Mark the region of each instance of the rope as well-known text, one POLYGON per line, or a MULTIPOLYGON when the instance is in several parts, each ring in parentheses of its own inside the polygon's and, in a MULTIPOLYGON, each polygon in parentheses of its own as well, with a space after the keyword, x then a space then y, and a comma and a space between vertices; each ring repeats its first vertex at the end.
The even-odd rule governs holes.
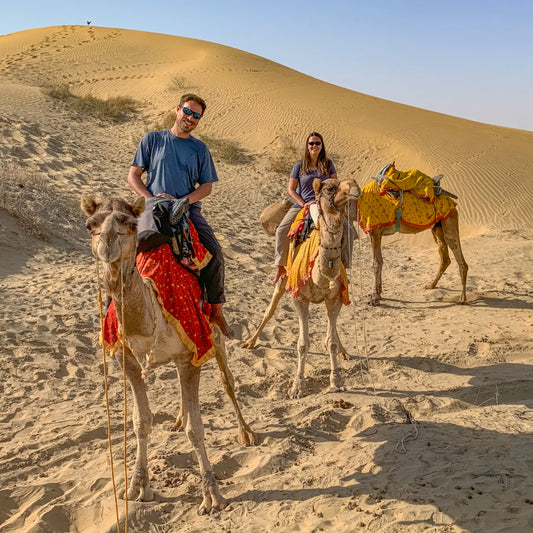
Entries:
MULTIPOLYGON (((120 267, 121 275, 121 293, 122 307, 121 311, 122 331, 122 335, 121 342, 122 346, 123 372, 123 387, 124 405, 123 428, 123 455, 124 465, 125 487, 125 533, 128 533, 128 486, 127 463, 127 390, 126 367, 126 351, 125 347, 126 330, 124 316, 124 307, 125 309, 124 300, 124 269, 121 261, 120 267)), ((121 251, 121 258, 122 256, 122 249, 121 251)))
MULTIPOLYGON (((108 390, 107 370, 106 357, 105 342, 102 342, 103 365, 104 375, 104 386, 107 417, 108 442, 113 490, 115 506, 117 528, 117 532, 120 533, 120 525, 117 493, 114 470, 114 466, 111 433, 111 425, 108 390)), ((102 296, 100 284, 99 262, 97 257, 96 260, 97 287, 99 310, 100 322, 100 329, 103 336, 104 326, 104 322, 102 296)))
MULTIPOLYGON (((363 352, 367 367, 368 379, 365 379, 365 375, 363 365, 362 358, 359 358, 359 369, 361 377, 361 381, 364 385, 368 395, 373 397, 378 405, 385 411, 389 413, 394 413, 384 405, 380 397, 378 397, 375 385, 372 377, 370 361, 369 357, 365 307, 363 303, 364 299, 363 290, 362 253, 361 240, 356 216, 354 227, 355 236, 357 236, 358 244, 359 286, 359 300, 362 318, 363 342, 363 352), (370 380, 370 384, 366 383, 370 380)), ((412 424, 412 429, 402 440, 398 442, 394 449, 399 453, 406 453, 405 442, 418 439, 418 428, 416 420, 409 411, 405 411, 408 422, 412 424)), ((350 292, 355 295, 352 272, 352 262, 353 254, 350 246, 349 256, 350 260, 349 276, 350 292)), ((355 341, 357 353, 361 353, 359 346, 359 340, 358 329, 356 326, 355 331, 355 341)), ((353 324, 358 324, 355 305, 353 306, 353 324)), ((345 208, 345 215, 348 216, 348 205, 345 208)))

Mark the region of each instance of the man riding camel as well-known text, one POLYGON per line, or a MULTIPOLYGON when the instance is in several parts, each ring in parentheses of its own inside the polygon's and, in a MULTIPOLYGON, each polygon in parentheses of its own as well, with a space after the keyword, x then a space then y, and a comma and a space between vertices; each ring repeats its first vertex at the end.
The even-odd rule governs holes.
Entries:
POLYGON ((189 218, 196 228, 200 242, 210 253, 212 258, 206 266, 200 270, 200 281, 203 286, 207 302, 212 306, 212 314, 210 320, 220 327, 223 334, 232 339, 234 333, 224 318, 222 307, 225 301, 224 290, 224 260, 221 248, 211 228, 201 213, 201 200, 212 192, 212 184, 218 180, 212 158, 208 148, 203 142, 190 135, 197 126, 206 109, 206 103, 202 98, 194 94, 185 94, 181 98, 176 111, 176 122, 170 130, 165 130, 148 132, 142 139, 135 154, 128 175, 128 183, 136 193, 147 198, 187 199, 189 203, 189 218), (147 173, 146 185, 141 178, 144 171, 147 173))

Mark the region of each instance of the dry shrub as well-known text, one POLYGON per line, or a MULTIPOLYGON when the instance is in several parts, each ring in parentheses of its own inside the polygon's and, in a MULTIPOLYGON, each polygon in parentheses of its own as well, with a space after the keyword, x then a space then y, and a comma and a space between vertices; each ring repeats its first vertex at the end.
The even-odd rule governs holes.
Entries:
POLYGON ((218 158, 224 162, 234 165, 242 165, 247 164, 253 161, 253 156, 248 153, 245 149, 241 148, 237 141, 217 138, 203 134, 198 136, 208 147, 214 158, 218 158))
POLYGON ((68 240, 70 244, 78 245, 85 234, 83 230, 83 220, 78 206, 70 204, 52 190, 49 181, 41 175, 11 163, 0 162, 0 208, 16 218, 23 230, 43 241, 50 242, 56 238, 64 242, 68 240))
POLYGON ((167 90, 174 92, 184 92, 185 88, 189 90, 195 88, 186 78, 182 76, 177 75, 172 78, 167 90))
POLYGON ((172 111, 167 113, 163 116, 154 124, 146 130, 146 132, 150 131, 171 129, 175 123, 176 117, 176 112, 172 111))
POLYGON ((67 84, 57 85, 44 87, 43 90, 48 96, 63 102, 75 111, 87 116, 94 116, 118 122, 127 120, 133 117, 138 111, 138 103, 131 98, 122 96, 103 99, 97 98, 91 95, 83 96, 79 96, 72 93, 70 88, 67 84))
POLYGON ((296 161, 301 159, 301 152, 294 144, 290 138, 283 138, 279 140, 281 145, 276 154, 269 158, 269 161, 267 166, 267 170, 279 174, 289 175, 296 161))

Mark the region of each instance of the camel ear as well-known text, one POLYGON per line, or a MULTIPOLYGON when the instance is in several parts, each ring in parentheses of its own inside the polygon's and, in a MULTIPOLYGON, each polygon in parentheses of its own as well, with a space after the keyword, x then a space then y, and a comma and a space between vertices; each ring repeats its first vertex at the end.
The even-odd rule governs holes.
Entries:
POLYGON ((82 194, 80 204, 81 209, 86 215, 91 216, 94 214, 98 205, 96 201, 93 197, 88 195, 82 194))
POLYGON ((131 208, 134 216, 137 218, 144 212, 145 208, 145 197, 141 196, 135 199, 131 204, 131 208))
POLYGON ((313 188, 316 196, 317 195, 318 195, 322 185, 322 180, 318 179, 320 178, 315 178, 313 181, 313 188))

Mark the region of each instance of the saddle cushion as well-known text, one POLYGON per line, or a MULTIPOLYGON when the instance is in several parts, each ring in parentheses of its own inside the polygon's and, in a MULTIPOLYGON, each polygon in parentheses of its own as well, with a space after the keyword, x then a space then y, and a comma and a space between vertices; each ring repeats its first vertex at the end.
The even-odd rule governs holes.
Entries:
POLYGON ((400 211, 400 221, 409 226, 422 229, 430 228, 438 222, 444 220, 450 216, 456 208, 456 204, 453 199, 445 195, 434 196, 432 201, 417 196, 407 189, 402 196, 395 198, 385 193, 375 180, 365 186, 358 201, 358 222, 363 231, 368 232, 377 228, 395 225, 397 218, 397 212, 400 211))
MULTIPOLYGON (((209 304, 204 304, 207 308, 202 310, 201 301, 201 289, 195 276, 181 265, 175 258, 169 245, 163 244, 157 248, 137 254, 136 265, 142 278, 147 278, 155 293, 165 318, 176 330, 182 341, 192 353, 191 361, 193 365, 200 366, 210 359, 215 353, 215 348, 210 325, 205 313, 209 314, 209 304)), ((113 354, 121 347, 121 341, 115 305, 112 301, 104 319, 103 341, 106 348, 113 354)), ((195 231, 193 239, 196 253, 203 259, 208 253, 199 241, 195 231)))
POLYGON ((434 191, 434 180, 429 176, 416 169, 401 171, 397 170, 392 163, 389 167, 380 181, 381 190, 381 194, 385 194, 389 190, 398 190, 409 191, 416 196, 427 200, 432 203, 436 197, 434 191))

